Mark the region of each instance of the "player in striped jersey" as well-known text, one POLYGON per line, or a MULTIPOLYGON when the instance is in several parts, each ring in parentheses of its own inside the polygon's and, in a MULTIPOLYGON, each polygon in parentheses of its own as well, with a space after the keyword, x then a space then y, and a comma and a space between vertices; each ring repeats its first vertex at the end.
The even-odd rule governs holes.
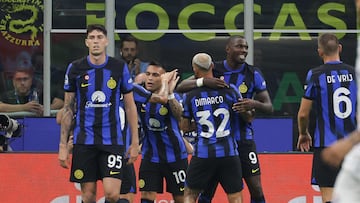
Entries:
MULTIPOLYGON (((167 192, 171 193, 175 202, 183 202, 183 196, 185 173, 188 165, 186 147, 183 139, 181 135, 178 123, 182 112, 182 108, 178 101, 179 95, 172 93, 178 80, 178 76, 174 73, 174 77, 168 81, 169 89, 168 87, 169 94, 167 104, 146 102, 146 103, 137 102, 138 110, 141 119, 141 123, 145 134, 142 144, 142 159, 139 171, 139 186, 141 193, 141 202, 144 203, 154 202, 156 198, 156 193, 163 193, 163 180, 165 177, 167 188, 167 192)), ((159 94, 162 88, 162 75, 166 73, 162 65, 151 61, 145 73, 146 75, 145 88, 153 94, 159 94)))
MULTIPOLYGON (((177 74, 177 70, 173 71, 162 75, 162 85, 161 89, 158 94, 154 94, 143 87, 134 82, 133 87, 133 93, 135 102, 140 104, 148 102, 155 103, 159 103, 166 104, 168 100, 168 81, 172 78, 177 74)), ((127 201, 130 203, 132 203, 134 199, 134 195, 136 194, 136 178, 135 169, 133 164, 127 164, 124 168, 123 174, 124 178, 123 177, 122 184, 120 194, 120 201, 127 201)), ((120 121, 125 121, 121 123, 121 129, 127 134, 124 137, 124 143, 126 143, 126 147, 130 146, 131 142, 130 135, 130 129, 125 119, 120 119, 120 121)), ((119 110, 121 118, 125 118, 126 117, 125 113, 123 100, 123 96, 121 96, 121 105, 119 110)), ((143 138, 143 132, 141 128, 141 123, 139 123, 139 144, 143 138)))
POLYGON ((340 59, 340 54, 342 47, 336 35, 330 33, 326 33, 319 36, 318 41, 318 54, 323 60, 324 64, 310 70, 307 75, 305 92, 301 102, 298 114, 298 124, 299 134, 297 147, 302 151, 309 151, 313 143, 314 149, 312 177, 312 184, 319 184, 323 202, 331 202, 334 183, 339 170, 330 166, 322 159, 320 155, 323 149, 339 139, 347 135, 356 128, 356 118, 357 92, 355 70, 353 67, 344 63, 340 59), (316 124, 314 134, 314 143, 308 131, 308 124, 310 119, 310 112, 313 106, 316 113, 316 124))
MULTIPOLYGON (((242 202, 242 191, 243 187, 242 180, 241 163, 238 155, 237 144, 235 137, 236 132, 235 128, 237 119, 233 118, 238 115, 232 108, 233 104, 237 102, 241 97, 236 88, 232 84, 229 88, 217 89, 213 89, 205 87, 196 88, 185 94, 183 103, 184 107, 183 118, 181 124, 183 132, 188 132, 191 128, 191 121, 193 118, 196 126, 197 139, 194 148, 194 152, 187 173, 184 202, 196 202, 200 192, 208 188, 208 184, 213 182, 221 184, 228 196, 229 202, 242 202)), ((208 54, 200 53, 193 56, 192 64, 195 75, 198 78, 202 77, 209 78, 213 77, 212 71, 213 65, 211 58, 208 54)))
MULTIPOLYGON (((127 154, 130 156, 128 162, 131 163, 135 161, 138 155, 139 150, 137 126, 137 114, 132 92, 132 82, 125 62, 106 55, 105 50, 108 42, 106 29, 101 25, 92 24, 88 26, 85 43, 89 50, 89 55, 73 62, 69 65, 65 75, 65 80, 64 84, 65 96, 64 115, 69 115, 64 117, 71 117, 76 111, 74 133, 74 144, 70 180, 73 182, 79 182, 81 186, 82 198, 82 202, 87 203, 92 203, 96 201, 96 180, 101 179, 104 185, 105 201, 113 203, 119 203, 119 193, 121 186, 122 170, 127 154), (119 107, 121 94, 124 94, 124 103, 127 117, 131 131, 132 142, 126 155, 124 149, 123 136, 120 124, 119 107)), ((62 167, 68 168, 68 151, 66 145, 70 131, 70 124, 62 119, 61 124, 61 134, 59 152, 59 160, 62 167)))
MULTIPOLYGON (((248 51, 248 45, 244 37, 235 35, 230 37, 227 41, 226 48, 226 60, 217 62, 215 63, 215 67, 213 73, 216 78, 198 78, 196 81, 192 80, 186 80, 179 84, 177 90, 181 92, 194 88, 197 86, 205 86, 215 88, 219 88, 224 87, 228 84, 232 84, 236 86, 244 99, 234 104, 234 109, 240 112, 252 111, 254 115, 256 110, 265 113, 271 113, 273 110, 269 94, 267 90, 266 83, 259 69, 246 63, 245 61, 248 51)), ((238 132, 236 137, 238 144, 239 155, 242 165, 242 173, 249 190, 251 198, 251 203, 265 203, 265 199, 262 188, 261 179, 261 173, 260 166, 256 149, 256 145, 254 139, 254 131, 251 123, 240 118, 238 121, 238 132)), ((209 184, 209 188, 202 193, 199 199, 199 203, 210 203, 216 189, 216 185, 209 184)))
MULTIPOLYGON (((360 182, 360 175, 359 171, 360 163, 360 139, 359 118, 360 112, 357 110, 357 129, 355 130, 347 137, 335 142, 335 143, 323 150, 322 155, 325 161, 334 166, 339 167, 341 163, 341 168, 335 182, 332 202, 337 203, 360 202, 360 187, 358 187, 360 182)), ((357 43, 357 55, 355 67, 357 82, 359 85, 360 67, 360 38, 358 34, 357 43)), ((355 0, 358 20, 356 21, 360 24, 360 0, 355 0)), ((360 100, 360 94, 358 94, 357 102, 358 101, 360 100)), ((357 109, 359 109, 360 103, 358 102, 357 105, 357 109)))

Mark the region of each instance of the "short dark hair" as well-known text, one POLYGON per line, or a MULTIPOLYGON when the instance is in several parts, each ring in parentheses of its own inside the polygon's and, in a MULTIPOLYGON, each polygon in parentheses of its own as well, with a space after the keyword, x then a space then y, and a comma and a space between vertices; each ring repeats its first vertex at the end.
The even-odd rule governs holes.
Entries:
POLYGON ((150 61, 148 66, 151 65, 163 68, 164 69, 165 69, 163 65, 163 64, 160 63, 160 62, 153 60, 151 61, 150 61))
POLYGON ((106 37, 107 35, 107 31, 105 27, 103 25, 99 24, 89 24, 87 27, 87 33, 86 31, 87 37, 89 33, 95 30, 101 31, 106 37))
POLYGON ((121 39, 120 44, 120 49, 123 48, 123 44, 125 41, 128 42, 135 42, 136 46, 138 46, 138 40, 134 37, 130 35, 126 35, 128 36, 125 36, 121 39))
POLYGON ((233 43, 234 40, 238 39, 242 39, 246 41, 245 37, 240 35, 234 35, 230 36, 227 40, 227 43, 225 44, 230 45, 232 43, 233 43))
POLYGON ((324 54, 328 56, 334 54, 336 54, 338 50, 339 45, 339 41, 336 35, 332 33, 323 33, 325 34, 321 34, 318 39, 318 46, 323 50, 324 54))
POLYGON ((34 74, 34 72, 33 68, 16 68, 12 75, 12 79, 14 79, 15 74, 19 72, 25 73, 31 76, 32 78, 34 74))

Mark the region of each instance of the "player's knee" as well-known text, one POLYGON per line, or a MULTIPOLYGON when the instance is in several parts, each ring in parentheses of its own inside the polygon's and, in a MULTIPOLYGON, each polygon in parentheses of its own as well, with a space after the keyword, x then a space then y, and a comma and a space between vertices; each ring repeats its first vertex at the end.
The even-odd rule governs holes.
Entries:
POLYGON ((228 201, 231 203, 238 202, 242 202, 242 191, 238 192, 229 194, 227 194, 228 201))
POLYGON ((180 203, 184 202, 184 195, 173 195, 174 202, 176 203, 180 203))
POLYGON ((141 194, 141 199, 150 200, 153 202, 156 198, 156 192, 142 191, 141 194))
POLYGON ((117 193, 111 193, 107 192, 109 193, 105 193, 105 200, 109 202, 114 202, 118 203, 119 198, 119 194, 117 193))
POLYGON ((86 203, 89 202, 93 203, 93 202, 95 203, 96 201, 96 194, 95 194, 91 192, 84 192, 82 195, 82 201, 86 203))
POLYGON ((209 197, 203 194, 200 194, 198 199, 198 203, 211 203, 211 197, 209 197))

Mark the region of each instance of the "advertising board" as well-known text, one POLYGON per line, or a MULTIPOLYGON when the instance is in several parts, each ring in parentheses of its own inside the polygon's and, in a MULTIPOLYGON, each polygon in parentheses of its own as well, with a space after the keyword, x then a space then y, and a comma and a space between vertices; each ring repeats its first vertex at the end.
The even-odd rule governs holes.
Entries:
MULTIPOLYGON (((0 193, 2 202, 28 202, 51 203, 81 203, 79 185, 69 182, 69 170, 60 167, 57 158, 57 154, 49 153, 4 153, 0 155, 0 163, 2 163, 0 178, 0 193)), ((268 203, 321 203, 321 198, 318 188, 310 186, 310 179, 312 158, 312 154, 304 154, 296 153, 294 154, 260 154, 260 160, 262 169, 262 181, 265 195, 268 203)), ((219 186, 213 201, 214 202, 227 202, 226 196, 219 186)), ((168 193, 159 194, 156 203, 173 203, 173 201, 168 193)), ((101 182, 98 182, 97 203, 103 203, 103 196, 101 182)), ((249 195, 246 187, 244 191, 244 202, 249 202, 249 195)), ((134 202, 140 202, 140 194, 138 190, 134 202)), ((140 161, 139 158, 135 165, 135 169, 138 170, 140 161)))

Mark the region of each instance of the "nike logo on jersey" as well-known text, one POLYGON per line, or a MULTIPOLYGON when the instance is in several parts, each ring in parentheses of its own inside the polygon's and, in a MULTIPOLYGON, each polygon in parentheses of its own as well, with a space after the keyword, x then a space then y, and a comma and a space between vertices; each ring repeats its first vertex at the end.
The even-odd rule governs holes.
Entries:
POLYGON ((121 173, 118 171, 110 171, 110 175, 115 175, 121 173))
POLYGON ((91 85, 92 84, 86 83, 81 83, 81 87, 87 87, 91 85))
POLYGON ((184 191, 184 187, 180 187, 180 190, 181 192, 184 191))
POLYGON ((254 173, 258 172, 260 169, 258 168, 254 169, 252 169, 251 172, 254 173))

